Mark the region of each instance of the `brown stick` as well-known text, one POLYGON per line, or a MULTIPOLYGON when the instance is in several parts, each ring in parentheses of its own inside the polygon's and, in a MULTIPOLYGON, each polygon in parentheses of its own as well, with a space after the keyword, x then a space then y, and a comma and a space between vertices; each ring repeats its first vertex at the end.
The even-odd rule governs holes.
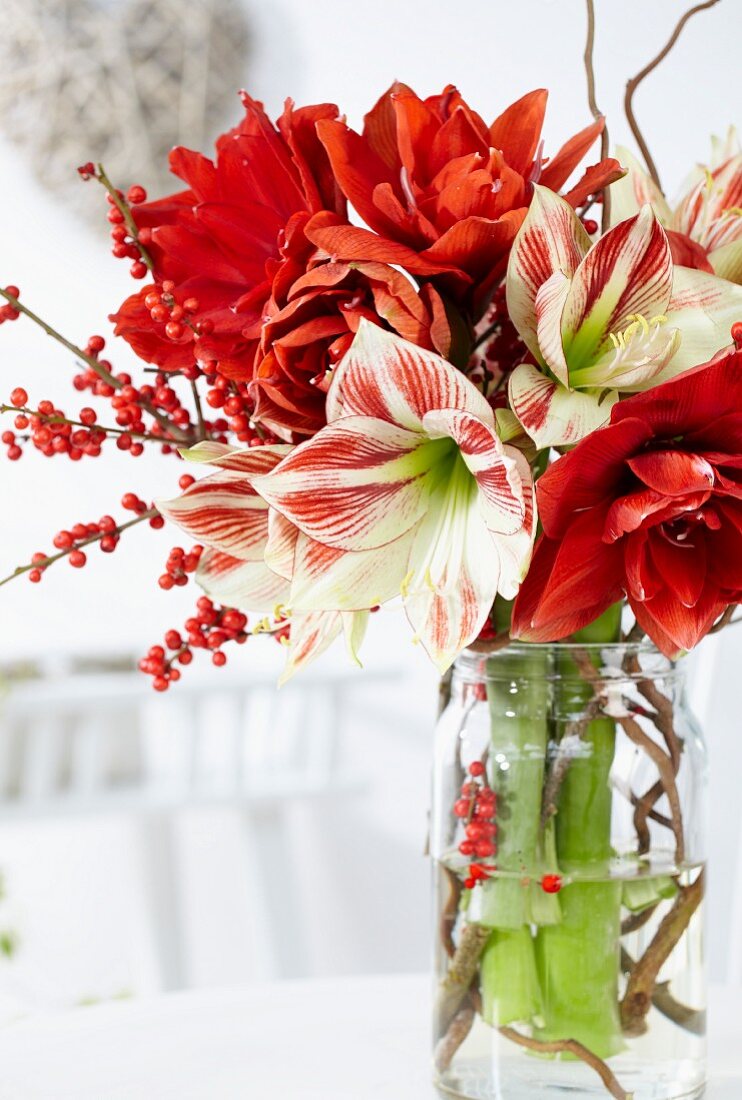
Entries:
POLYGON ((458 945, 449 966, 446 976, 440 984, 435 1007, 436 1023, 438 1035, 444 1036, 461 1005, 468 991, 477 969, 479 961, 491 932, 489 928, 475 924, 468 924, 464 928, 458 945))
MULTIPOLYGON (((706 1012, 701 1009, 695 1009, 681 1003, 672 996, 669 982, 664 982, 656 985, 652 999, 653 1006, 665 1017, 685 1030, 700 1036, 704 1036, 706 1032, 706 1012)), ((621 948, 621 967, 624 973, 630 974, 636 964, 626 950, 621 948)))
POLYGON ((631 913, 621 922, 621 937, 625 936, 637 931, 643 927, 653 916, 659 904, 659 902, 635 913, 631 913))
MULTIPOLYGON (((594 118, 597 120, 605 117, 597 106, 593 58, 595 34, 595 19, 594 0, 586 0, 587 12, 587 32, 586 43, 583 57, 586 74, 589 106, 594 118)), ((601 231, 605 233, 610 223, 611 199, 609 187, 604 187, 603 192, 603 207, 601 231)), ((607 127, 604 126, 601 136, 601 160, 607 159, 609 151, 609 141, 607 127)))
POLYGON ((619 716, 616 720, 633 743, 640 747, 654 763, 659 773, 664 794, 667 796, 671 813, 672 828, 676 843, 676 860, 679 866, 683 863, 685 856, 685 847, 683 827, 682 810, 676 783, 676 774, 671 759, 641 727, 637 721, 629 716, 619 716))
POLYGON ((434 1064, 437 1071, 443 1073, 448 1069, 455 1054, 467 1037, 473 1025, 475 1018, 475 1012, 472 1004, 468 1003, 458 1010, 445 1033, 435 1046, 434 1064))
POLYGON ((583 1061, 599 1075, 610 1095, 619 1100, 631 1100, 631 1093, 625 1091, 606 1063, 585 1046, 577 1041, 570 1039, 546 1042, 527 1037, 509 1027, 503 1027, 499 1029, 503 1036, 516 1044, 533 1051, 544 1054, 553 1054, 568 1053, 583 1061))
POLYGON ((730 604, 708 633, 713 634, 718 633, 728 625, 734 621, 733 617, 738 605, 736 604, 730 604))
POLYGON ((602 712, 602 700, 597 695, 587 706, 581 717, 569 723, 552 762, 544 787, 542 800, 541 821, 541 829, 543 830, 552 816, 557 813, 557 798, 562 784, 573 759, 567 753, 561 752, 561 745, 570 737, 577 737, 581 739, 587 727, 602 712))
POLYGON ((643 81, 664 59, 669 53, 677 41, 685 25, 693 15, 716 5, 720 0, 705 0, 705 2, 697 4, 682 16, 665 46, 639 73, 627 82, 624 103, 625 114, 633 135, 641 152, 650 175, 657 187, 662 190, 661 182, 657 168, 637 121, 633 108, 633 97, 638 87, 643 81))
POLYGON ((633 966, 620 1007, 623 1028, 629 1035, 641 1035, 646 1029, 646 1016, 652 1003, 659 972, 682 937, 704 894, 705 873, 701 871, 694 882, 689 886, 681 888, 672 907, 661 922, 656 933, 644 954, 633 966))
POLYGON ((443 864, 439 864, 441 871, 445 876, 449 892, 440 917, 440 936, 441 942, 449 958, 454 958, 456 948, 453 938, 453 932, 457 919, 462 888, 460 878, 443 864))

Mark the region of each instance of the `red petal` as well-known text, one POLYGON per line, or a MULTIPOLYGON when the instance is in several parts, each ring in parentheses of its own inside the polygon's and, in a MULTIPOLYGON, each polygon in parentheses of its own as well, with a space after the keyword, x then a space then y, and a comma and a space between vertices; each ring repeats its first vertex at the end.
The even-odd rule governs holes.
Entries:
POLYGON ((544 168, 538 182, 554 191, 558 192, 601 133, 605 124, 604 119, 599 119, 589 125, 566 142, 544 168))
POLYGON ((682 451, 674 450, 644 452, 629 459, 627 464, 645 485, 659 493, 671 496, 678 496, 693 492, 703 492, 714 487, 714 469, 703 457, 682 451))
POLYGON ((617 160, 610 158, 606 158, 595 165, 588 167, 578 181, 564 196, 565 200, 574 207, 582 205, 590 195, 595 194, 624 176, 626 172, 617 160))
POLYGON ((553 463, 540 478, 537 484, 539 514, 545 531, 551 537, 558 537, 566 531, 572 521, 575 512, 592 507, 601 500, 612 497, 617 483, 624 473, 626 459, 651 437, 650 431, 640 420, 625 421, 620 427, 610 425, 590 434, 576 448, 553 463))
POLYGON ((392 177, 387 165, 372 151, 364 140, 341 121, 322 120, 317 125, 317 132, 328 154, 334 173, 343 192, 366 223, 380 234, 394 238, 399 236, 401 225, 381 214, 372 198, 374 189, 377 185, 386 182, 394 186, 398 181, 392 177))
POLYGON ((548 97, 548 90, 538 89, 528 93, 512 104, 490 126, 490 144, 503 153, 509 166, 525 177, 531 168, 540 140, 548 97))
POLYGON ((665 585, 686 608, 696 606, 706 583, 706 546, 705 533, 701 530, 696 532, 684 543, 674 543, 665 537, 661 529, 655 529, 649 538, 649 546, 652 559, 658 574, 663 580, 665 585))
POLYGON ((714 274, 714 270, 708 259, 708 251, 698 243, 682 233, 670 229, 666 230, 670 245, 673 262, 678 265, 704 271, 710 274, 714 274))
POLYGON ((663 589, 657 596, 643 604, 631 604, 637 619, 655 643, 667 656, 674 657, 680 650, 690 650, 702 639, 725 608, 728 602, 722 598, 715 585, 709 585, 694 608, 685 607, 668 588, 663 589))

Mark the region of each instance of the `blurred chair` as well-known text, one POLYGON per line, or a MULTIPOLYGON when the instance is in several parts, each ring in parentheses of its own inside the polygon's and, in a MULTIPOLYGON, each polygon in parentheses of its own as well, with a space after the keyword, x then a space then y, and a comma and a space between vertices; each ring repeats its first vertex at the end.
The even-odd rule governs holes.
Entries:
POLYGON ((342 765, 338 737, 352 678, 316 671, 311 680, 277 689, 274 676, 242 670, 238 679, 222 675, 218 681, 181 683, 166 696, 155 695, 139 672, 84 668, 65 660, 44 664, 24 679, 17 679, 0 704, 0 821, 117 813, 131 816, 139 830, 142 878, 163 989, 183 988, 185 978, 182 919, 180 914, 176 826, 179 811, 196 807, 232 807, 243 816, 247 849, 259 866, 262 925, 276 942, 265 945, 275 976, 301 973, 305 965, 294 919, 301 900, 291 895, 299 877, 291 872, 292 848, 288 835, 288 809, 308 800, 327 799, 359 789, 361 782, 342 765))

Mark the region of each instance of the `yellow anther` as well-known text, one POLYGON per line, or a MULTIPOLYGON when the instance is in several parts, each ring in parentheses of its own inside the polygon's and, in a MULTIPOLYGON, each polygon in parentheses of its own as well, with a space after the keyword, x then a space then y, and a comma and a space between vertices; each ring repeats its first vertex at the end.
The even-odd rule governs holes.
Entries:
POLYGON ((410 584, 414 576, 414 570, 410 570, 403 579, 400 586, 400 592, 403 598, 408 595, 409 589, 410 584))
POLYGON ((273 615, 274 619, 285 619, 289 617, 291 612, 286 606, 279 602, 275 606, 273 610, 273 615))
POLYGON ((660 314, 656 315, 650 319, 650 325, 659 325, 667 323, 668 319, 666 315, 660 314))
POLYGON ((433 581, 432 575, 429 567, 427 567, 425 572, 424 579, 425 584, 432 590, 430 591, 436 591, 436 587, 433 581))

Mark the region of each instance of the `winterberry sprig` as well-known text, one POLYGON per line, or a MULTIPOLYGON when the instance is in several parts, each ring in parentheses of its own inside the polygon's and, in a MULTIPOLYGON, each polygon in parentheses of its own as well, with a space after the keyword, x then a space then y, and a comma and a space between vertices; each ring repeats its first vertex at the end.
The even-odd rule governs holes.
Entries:
POLYGON ((460 795, 453 807, 454 815, 465 823, 464 827, 465 837, 458 845, 459 853, 471 861, 468 866, 464 883, 465 889, 473 889, 477 883, 490 877, 496 869, 495 863, 482 863, 481 860, 492 860, 496 853, 496 840, 497 826, 495 821, 497 806, 496 792, 489 786, 485 762, 473 761, 468 768, 468 778, 462 783, 460 795))
POLYGON ((178 681, 181 675, 179 665, 189 665, 193 659, 193 651, 199 649, 211 652, 213 665, 223 667, 227 662, 227 655, 222 648, 229 643, 244 644, 249 636, 247 631, 248 615, 235 609, 217 605, 206 596, 201 596, 196 603, 195 613, 186 620, 182 632, 175 629, 168 630, 164 636, 164 645, 153 645, 139 663, 139 670, 153 677, 153 688, 158 691, 166 691, 172 683, 178 681))
POLYGON ((31 583, 39 583, 45 571, 56 562, 66 558, 73 568, 82 568, 88 563, 85 548, 97 543, 103 553, 111 553, 116 549, 121 535, 125 530, 147 520, 151 528, 158 529, 164 527, 164 520, 155 507, 149 506, 134 493, 126 493, 122 499, 122 508, 137 513, 133 519, 118 523, 109 515, 105 515, 95 522, 74 524, 70 528, 58 531, 52 542, 58 553, 48 554, 40 551, 33 554, 29 563, 16 568, 11 574, 0 580, 2 586, 25 574, 31 583))
POLYGON ((130 271, 133 278, 142 280, 153 268, 153 262, 146 247, 150 239, 150 231, 138 228, 130 207, 146 202, 147 192, 141 185, 135 184, 128 189, 126 195, 112 184, 102 165, 88 162, 77 169, 82 180, 94 179, 104 187, 109 207, 107 218, 111 225, 112 251, 117 258, 129 258, 133 260, 130 271))

